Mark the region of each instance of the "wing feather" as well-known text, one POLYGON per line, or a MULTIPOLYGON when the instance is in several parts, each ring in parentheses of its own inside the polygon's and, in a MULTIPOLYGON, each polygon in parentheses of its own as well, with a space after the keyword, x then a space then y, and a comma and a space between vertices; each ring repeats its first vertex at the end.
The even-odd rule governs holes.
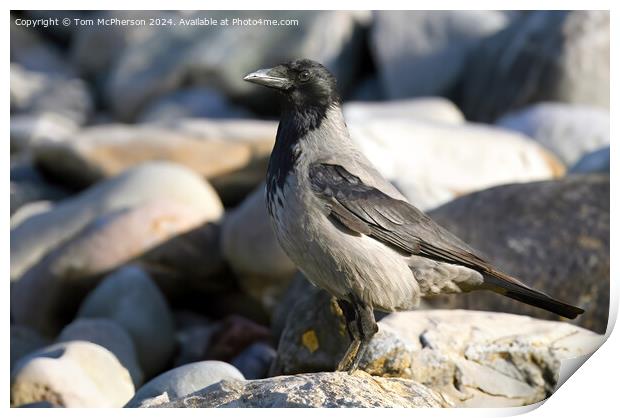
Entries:
POLYGON ((361 180, 338 165, 316 163, 310 167, 310 180, 313 191, 324 200, 331 210, 331 216, 355 233, 367 235, 407 253, 438 259, 447 262, 480 268, 485 262, 466 244, 446 230, 433 222, 429 217, 407 202, 393 198, 372 187, 365 185, 361 180))
POLYGON ((582 313, 582 309, 554 299, 542 292, 533 289, 516 279, 495 269, 464 242, 437 224, 429 217, 406 201, 393 198, 379 190, 364 183, 340 165, 316 163, 310 166, 309 175, 312 191, 323 200, 330 211, 330 217, 353 233, 366 235, 406 254, 421 256, 443 262, 461 265, 478 271, 484 275, 487 288, 512 298, 550 311, 569 318, 573 318, 582 313))

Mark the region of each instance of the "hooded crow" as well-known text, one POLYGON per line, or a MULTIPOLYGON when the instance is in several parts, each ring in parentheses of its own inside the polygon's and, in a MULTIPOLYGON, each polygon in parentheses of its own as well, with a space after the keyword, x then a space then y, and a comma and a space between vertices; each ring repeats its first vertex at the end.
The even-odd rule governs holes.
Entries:
POLYGON ((415 207, 377 171, 351 140, 343 117, 335 77, 322 65, 306 58, 250 73, 243 80, 275 89, 283 95, 282 112, 275 143, 269 162, 266 187, 266 203, 276 235, 284 251, 312 283, 336 297, 345 317, 351 344, 336 370, 353 372, 357 368, 371 338, 378 330, 372 310, 390 311, 411 310, 417 306, 421 297, 478 290, 489 290, 572 319, 585 311, 557 300, 500 271, 478 255, 477 251, 443 228, 415 207))

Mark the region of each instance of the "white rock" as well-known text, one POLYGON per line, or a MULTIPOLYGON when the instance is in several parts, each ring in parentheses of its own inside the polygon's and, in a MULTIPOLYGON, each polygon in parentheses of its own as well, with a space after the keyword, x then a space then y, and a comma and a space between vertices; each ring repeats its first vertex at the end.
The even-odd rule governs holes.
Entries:
POLYGON ((11 373, 11 407, 39 401, 47 401, 56 406, 73 407, 121 407, 134 395, 134 387, 130 375, 114 355, 105 348, 89 342, 75 341, 52 345, 21 359, 11 373))
POLYGON ((347 123, 364 122, 370 120, 385 120, 388 122, 393 119, 410 119, 431 121, 456 124, 459 124, 465 121, 464 116, 455 104, 447 99, 439 97, 428 97, 403 100, 394 100, 383 102, 346 102, 343 106, 343 113, 347 123))
POLYGON ((459 195, 501 184, 517 182, 528 182, 558 177, 564 173, 564 167, 553 155, 531 140, 520 134, 486 125, 468 123, 456 125, 410 120, 395 119, 379 121, 356 122, 349 124, 350 135, 370 160, 385 177, 396 184, 413 204, 424 210, 435 207, 459 195))

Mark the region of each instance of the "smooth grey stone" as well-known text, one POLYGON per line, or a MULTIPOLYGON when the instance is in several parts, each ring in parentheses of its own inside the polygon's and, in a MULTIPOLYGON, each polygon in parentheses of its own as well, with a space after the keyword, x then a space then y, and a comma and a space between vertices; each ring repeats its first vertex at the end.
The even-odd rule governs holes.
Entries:
POLYGON ((167 398, 171 400, 178 399, 223 380, 244 381, 244 377, 233 365, 219 361, 203 361, 184 365, 168 371, 160 375, 148 382, 137 391, 135 395, 124 407, 139 407, 146 403, 148 404, 150 399, 156 398, 166 393, 167 398))
POLYGON ((104 279, 84 300, 77 314, 78 318, 107 318, 116 322, 128 332, 134 342, 138 360, 146 377, 150 377, 162 371, 172 356, 174 348, 174 325, 172 315, 166 300, 151 278, 138 267, 133 265, 129 265, 118 270, 104 279))

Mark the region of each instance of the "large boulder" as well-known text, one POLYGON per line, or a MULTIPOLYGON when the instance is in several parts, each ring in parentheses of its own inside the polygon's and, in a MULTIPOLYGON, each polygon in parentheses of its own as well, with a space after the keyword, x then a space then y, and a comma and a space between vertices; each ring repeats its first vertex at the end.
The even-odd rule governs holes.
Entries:
POLYGON ((296 271, 296 267, 281 248, 274 233, 267 210, 264 197, 265 191, 263 182, 239 207, 228 213, 223 222, 221 247, 223 255, 236 274, 241 288, 269 309, 273 308, 276 301, 286 288, 290 280, 296 271))
POLYGON ((232 365, 218 361, 202 361, 181 366, 168 371, 154 378, 139 389, 134 396, 125 406, 130 407, 152 406, 181 398, 201 389, 223 380, 241 381, 245 380, 243 375, 232 365))
POLYGON ((134 343, 139 362, 146 377, 150 377, 163 370, 171 358, 174 348, 174 325, 170 309, 164 297, 154 283, 145 273, 135 266, 127 266, 105 278, 98 287, 90 293, 81 305, 77 317, 82 318, 105 318, 113 320, 125 329, 131 337, 134 343))
POLYGON ((106 349, 93 343, 81 341, 58 343, 35 352, 19 361, 11 373, 11 406, 47 401, 54 406, 65 407, 121 407, 134 395, 134 387, 130 375, 114 355, 106 349))
MULTIPOLYGON (((585 313, 570 322, 601 333, 606 331, 609 311, 610 261, 610 181, 608 176, 594 175, 573 175, 560 180, 501 186, 462 197, 429 213, 432 218, 475 248, 497 267, 530 285, 557 298, 585 309, 585 313)), ((468 294, 445 296, 429 300, 434 306, 511 312, 549 319, 560 319, 556 315, 492 293, 479 292, 468 294)))
POLYGON ((354 408, 373 407, 446 407, 451 405, 449 400, 425 386, 409 380, 392 378, 388 379, 370 376, 362 371, 351 375, 344 373, 329 373, 303 374, 295 376, 281 376, 260 380, 240 381, 226 380, 174 401, 161 404, 160 407, 185 408, 226 407, 240 408, 245 407, 259 408, 308 407, 322 408, 329 407, 350 407, 354 408))
POLYGON ((499 119, 496 124, 502 127, 520 132, 529 137, 534 139, 557 156, 568 166, 575 164, 581 157, 610 143, 610 122, 608 110, 589 106, 559 103, 539 103, 508 114, 499 119))
POLYGON ((265 111, 264 95, 256 93, 260 90, 241 80, 244 75, 251 71, 295 58, 306 57, 322 62, 334 72, 346 93, 355 76, 356 63, 361 54, 363 43, 361 25, 368 20, 368 12, 332 11, 213 11, 209 12, 161 12, 161 19, 170 19, 178 24, 145 34, 142 38, 134 37, 122 51, 110 70, 105 90, 106 99, 117 116, 122 120, 132 121, 151 100, 182 87, 201 85, 216 88, 227 96, 254 105, 260 110, 265 111), (181 20, 191 23, 194 19, 228 19, 228 25, 235 25, 234 30, 216 30, 210 25, 181 24, 181 20), (291 24, 279 26, 278 31, 269 26, 252 26, 251 21, 258 19, 289 20, 291 24), (250 25, 235 24, 233 19, 249 19, 250 25), (246 48, 249 38, 252 44, 252 49, 246 48))
MULTIPOLYGON (((561 360, 591 354, 602 342, 601 336, 573 325, 508 314, 452 310, 423 310, 414 312, 394 313, 378 318, 379 331, 373 338, 360 363, 360 369, 377 376, 407 378, 422 384, 452 399, 460 406, 508 406, 526 405, 542 400, 554 391, 558 380, 561 360)), ((322 371, 333 371, 345 352, 350 341, 346 332, 344 318, 335 301, 324 291, 307 287, 298 297, 299 301, 289 308, 286 324, 279 341, 277 357, 271 374, 292 374, 322 371)))
POLYGON ((505 29, 496 34, 481 41, 471 53, 467 61, 463 84, 461 106, 468 120, 491 121, 513 109, 517 109, 531 103, 550 101, 585 104, 609 108, 610 95, 610 30, 609 11, 534 11, 523 15, 505 29))
POLYGON ((472 123, 450 124, 411 119, 375 118, 348 124, 351 136, 368 158, 386 178, 394 183, 412 203, 421 209, 429 209, 451 200, 457 196, 500 184, 549 179, 563 175, 565 168, 551 153, 523 135, 499 128, 472 123))
POLYGON ((93 343, 105 348, 115 355, 119 362, 127 369, 130 374, 135 387, 139 387, 143 382, 143 373, 138 363, 134 344, 128 332, 119 324, 111 319, 99 318, 78 318, 64 328, 57 338, 56 342, 81 341, 85 341, 93 343))
POLYGON ((186 206, 201 214, 202 222, 218 220, 223 212, 223 207, 214 190, 198 175, 180 165, 164 162, 150 162, 131 169, 116 177, 104 182, 99 183, 76 196, 65 200, 44 213, 30 217, 11 231, 11 279, 17 279, 51 250, 74 235, 96 219, 102 216, 108 216, 114 213, 156 200, 165 200, 173 204, 186 206))
POLYGON ((449 94, 460 80, 468 52, 483 38, 504 28, 510 21, 509 17, 505 12, 493 11, 444 10, 446 11, 374 11, 370 39, 371 52, 378 69, 380 80, 388 98, 392 99, 415 96, 435 96, 449 94))
POLYGON ((230 200, 245 195, 265 177, 268 158, 275 139, 277 123, 257 120, 239 120, 219 121, 183 119, 165 123, 137 125, 105 124, 85 129, 61 141, 51 141, 39 140, 32 146, 34 162, 45 172, 68 183, 83 187, 103 179, 111 177, 140 163, 153 160, 170 161, 184 166, 201 175, 212 183, 225 200, 230 200))

